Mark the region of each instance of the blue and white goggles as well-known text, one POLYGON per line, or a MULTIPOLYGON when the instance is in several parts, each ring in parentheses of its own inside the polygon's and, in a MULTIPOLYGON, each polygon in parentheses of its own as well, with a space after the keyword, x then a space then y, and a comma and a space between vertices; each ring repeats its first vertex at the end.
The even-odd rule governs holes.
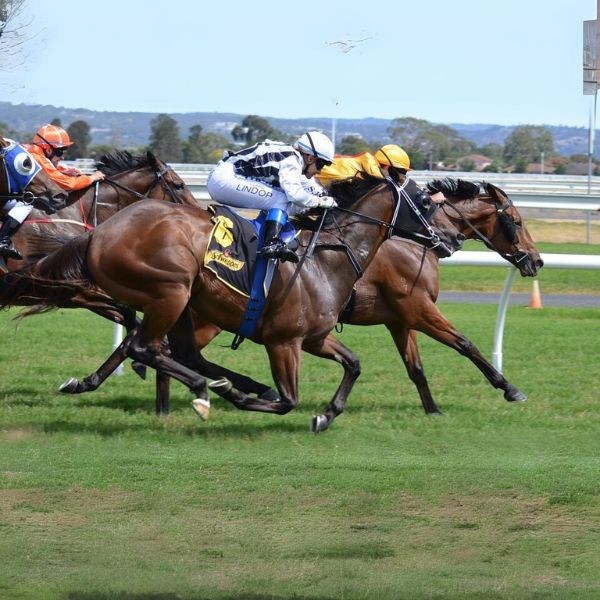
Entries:
POLYGON ((4 148, 0 148, 0 155, 4 160, 4 168, 8 185, 8 194, 20 195, 28 186, 41 168, 28 152, 20 145, 13 140, 9 140, 9 146, 4 148))

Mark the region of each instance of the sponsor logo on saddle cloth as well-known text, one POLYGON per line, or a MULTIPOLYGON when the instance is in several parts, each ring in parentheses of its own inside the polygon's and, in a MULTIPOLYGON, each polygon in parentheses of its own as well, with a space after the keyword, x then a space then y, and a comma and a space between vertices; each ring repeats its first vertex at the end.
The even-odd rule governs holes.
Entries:
POLYGON ((237 292, 249 298, 251 289, 251 276, 255 262, 258 239, 258 233, 255 225, 250 221, 238 215, 226 206, 216 205, 209 205, 208 210, 213 214, 212 221, 214 225, 203 261, 204 266, 215 274, 218 279, 237 292))
POLYGON ((229 218, 222 216, 218 216, 215 220, 215 226, 213 230, 213 238, 220 249, 211 249, 206 251, 205 264, 211 261, 215 261, 221 264, 227 268, 234 271, 238 271, 244 267, 245 263, 231 256, 229 249, 233 243, 233 223, 229 218))

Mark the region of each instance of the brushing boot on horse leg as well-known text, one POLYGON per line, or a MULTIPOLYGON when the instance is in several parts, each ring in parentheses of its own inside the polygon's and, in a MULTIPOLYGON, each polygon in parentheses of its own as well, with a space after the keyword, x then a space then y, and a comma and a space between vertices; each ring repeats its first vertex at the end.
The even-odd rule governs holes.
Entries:
POLYGON ((265 223, 265 228, 264 243, 262 248, 256 253, 268 259, 276 258, 282 261, 286 261, 298 263, 299 259, 296 253, 289 248, 281 241, 280 236, 281 231, 287 220, 287 215, 282 209, 269 209, 265 223))
POLYGON ((5 257, 20 260, 24 259, 14 246, 11 239, 12 235, 17 231, 21 224, 19 221, 8 215, 7 214, 0 228, 0 255, 5 257))

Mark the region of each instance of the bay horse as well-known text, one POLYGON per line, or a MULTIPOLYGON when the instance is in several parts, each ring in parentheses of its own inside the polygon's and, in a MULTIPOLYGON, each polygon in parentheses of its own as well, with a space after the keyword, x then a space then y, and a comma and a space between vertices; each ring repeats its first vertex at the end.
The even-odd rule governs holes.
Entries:
POLYGON ((0 135, 0 201, 3 205, 7 200, 16 199, 38 206, 44 209, 46 213, 55 211, 65 206, 67 194, 52 181, 37 164, 29 153, 18 143, 0 135))
MULTIPOLYGON (((410 378, 416 386, 426 414, 442 414, 431 394, 420 357, 415 332, 420 331, 456 350, 474 363, 494 387, 503 390, 506 401, 524 401, 527 397, 488 362, 474 344, 451 324, 435 304, 439 291, 438 254, 394 236, 383 243, 369 267, 356 284, 353 296, 342 312, 340 321, 356 325, 386 325, 403 360, 410 378)), ((448 219, 457 236, 479 240, 519 269, 522 276, 535 276, 543 263, 519 212, 505 192, 492 184, 446 178, 428 183, 429 193, 441 192, 446 198, 440 205, 447 219, 443 224, 448 239, 448 219)), ((215 380, 210 386, 213 391, 235 404, 246 394, 256 394, 258 402, 262 399, 277 400, 279 394, 268 386, 209 362, 202 358, 204 375, 215 380)), ((109 359, 99 371, 81 380, 70 378, 61 387, 62 392, 79 393, 96 389, 124 358, 122 353, 121 358, 109 359)), ((200 349, 204 347, 221 331, 212 324, 203 322, 195 315, 196 341, 200 349)), ((157 413, 168 413, 168 383, 163 378, 157 388, 157 413)), ((432 225, 441 225, 439 215, 434 215, 432 225)))
POLYGON ((159 159, 151 152, 135 157, 127 151, 117 150, 103 155, 97 166, 106 176, 104 180, 83 190, 72 192, 68 195, 67 206, 51 217, 35 209, 12 238, 25 260, 7 260, 8 271, 23 267, 24 262, 33 262, 55 250, 67 239, 85 233, 129 204, 147 198, 153 198, 181 204, 198 205, 191 191, 173 169, 159 159))
MULTIPOLYGON (((2 306, 16 304, 23 295, 39 305, 33 312, 63 305, 92 289, 102 288, 111 298, 145 314, 137 332, 123 343, 126 355, 184 383, 205 404, 208 399, 206 380, 200 374, 199 352, 174 353, 175 359, 161 353, 162 340, 168 333, 172 348, 194 348, 188 305, 200 319, 232 332, 238 331, 247 302, 203 267, 203 258, 213 225, 206 211, 185 206, 166 207, 163 203, 148 201, 135 204, 119 212, 85 236, 74 239, 46 258, 4 278, 0 283, 2 306)), ((396 200, 390 182, 364 180, 338 185, 330 191, 338 201, 338 207, 330 210, 312 255, 303 254, 299 265, 281 264, 275 274, 265 308, 252 339, 266 348, 279 395, 276 401, 245 397, 236 403, 240 409, 286 414, 298 404, 298 377, 301 350, 343 364, 343 378, 325 412, 313 426, 314 431, 323 431, 343 411, 349 394, 360 372, 358 358, 330 334, 356 280, 368 266, 394 224, 396 200)), ((299 237, 300 247, 308 248, 311 231, 303 231, 299 237)))

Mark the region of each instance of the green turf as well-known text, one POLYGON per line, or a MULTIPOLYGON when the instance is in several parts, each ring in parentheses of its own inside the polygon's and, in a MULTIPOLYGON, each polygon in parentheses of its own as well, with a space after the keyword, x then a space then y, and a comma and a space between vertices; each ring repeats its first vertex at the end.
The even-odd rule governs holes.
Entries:
MULTIPOLYGON (((445 416, 426 418, 385 328, 345 328, 340 338, 361 355, 363 370, 346 410, 323 435, 309 434, 310 418, 326 405, 342 374, 338 366, 309 357, 303 358, 300 407, 283 417, 238 411, 215 399, 210 421, 202 424, 188 407, 192 396, 181 385, 173 385, 171 415, 161 419, 153 414, 153 381, 140 382, 129 368, 93 394, 69 397, 56 394, 56 386, 68 376, 83 376, 103 359, 112 344, 112 325, 84 312, 61 311, 25 320, 16 327, 6 312, 0 316, 3 343, 0 353, 0 599, 124 600, 231 599, 596 598, 600 596, 600 467, 598 351, 599 310, 510 307, 507 318, 504 364, 506 376, 530 396, 527 403, 509 405, 462 356, 421 336, 423 360, 433 393, 445 416)), ((445 305, 443 309, 489 357, 496 307, 445 305)), ((246 341, 237 352, 213 345, 208 356, 268 382, 270 378, 263 349, 246 341)))

